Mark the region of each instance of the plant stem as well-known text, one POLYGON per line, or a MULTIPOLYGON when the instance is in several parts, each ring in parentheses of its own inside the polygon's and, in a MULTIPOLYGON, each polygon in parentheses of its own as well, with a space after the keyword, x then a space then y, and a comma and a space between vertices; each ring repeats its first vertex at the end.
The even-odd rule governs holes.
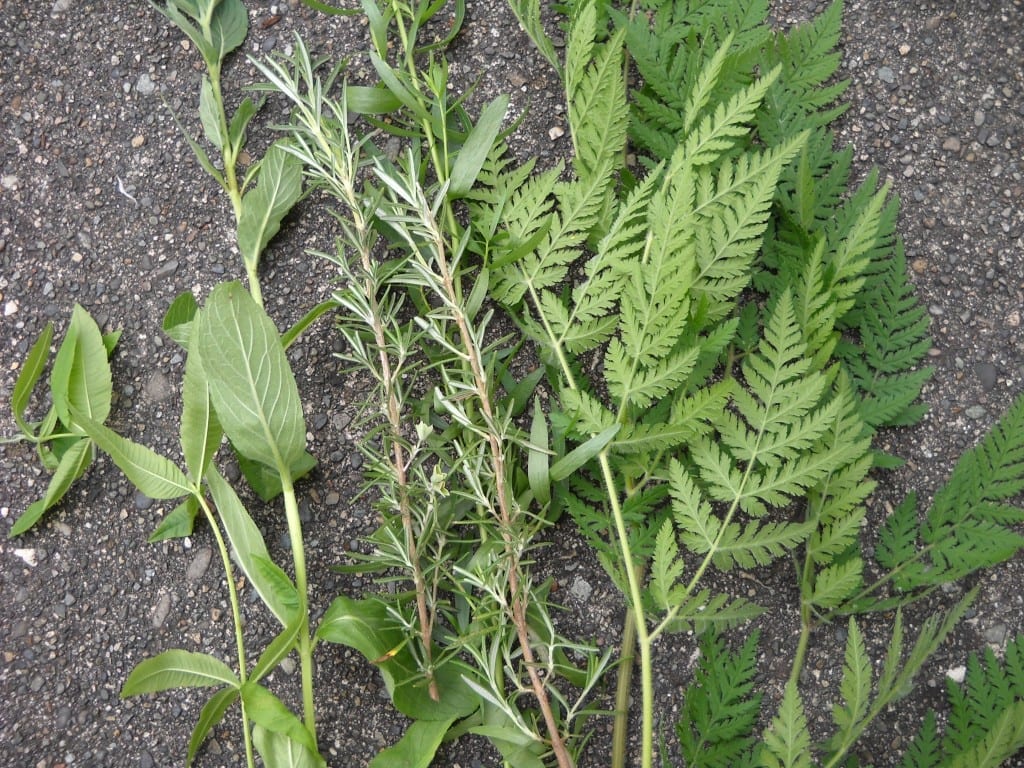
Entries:
POLYGON ((632 608, 627 606, 623 627, 620 648, 619 668, 616 685, 615 721, 614 719, 612 754, 610 768, 625 768, 628 730, 628 721, 633 669, 636 652, 636 615, 632 608))
POLYGON ((279 463, 279 469, 294 566, 296 587, 298 593, 300 621, 298 636, 298 647, 301 669, 304 722, 311 735, 316 739, 316 724, 313 694, 313 670, 312 645, 309 630, 309 611, 304 546, 298 507, 291 476, 287 468, 279 463))
MULTIPOLYGON (((214 537, 221 558, 227 584, 235 634, 236 649, 240 684, 245 685, 247 678, 247 667, 241 611, 229 552, 214 514, 202 493, 197 488, 195 495, 214 537)), ((250 733, 248 716, 244 699, 239 696, 247 767, 251 768, 255 766, 253 746, 250 733)))

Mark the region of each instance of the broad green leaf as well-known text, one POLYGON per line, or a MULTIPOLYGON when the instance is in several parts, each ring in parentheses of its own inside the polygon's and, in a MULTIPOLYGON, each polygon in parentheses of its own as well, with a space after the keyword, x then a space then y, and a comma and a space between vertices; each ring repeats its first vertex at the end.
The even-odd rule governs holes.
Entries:
POLYGON ((205 476, 211 494, 235 555, 235 560, 267 606, 283 625, 287 626, 294 612, 282 598, 276 584, 270 583, 256 563, 257 558, 270 559, 262 534, 230 484, 224 479, 215 466, 209 466, 205 476))
POLYGON ((148 543, 154 543, 170 539, 187 537, 193 533, 195 519, 199 510, 199 505, 195 496, 190 496, 168 513, 148 539, 148 543))
POLYGON ((497 141, 508 106, 509 100, 507 95, 502 95, 492 101, 482 110, 478 121, 471 131, 457 155, 449 177, 448 195, 452 198, 464 197, 472 189, 483 166, 497 141))
POLYGON ((372 114, 387 114, 398 110, 402 105, 401 101, 389 90, 382 86, 373 87, 348 85, 345 91, 346 97, 345 106, 350 113, 359 115, 372 114))
POLYGON ((211 21, 209 32, 209 39, 219 60, 223 60, 226 55, 243 43, 248 31, 248 13, 242 0, 219 0, 211 21))
POLYGON ((204 134, 209 142, 219 149, 225 147, 226 143, 221 124, 220 107, 215 96, 212 83, 208 76, 204 76, 201 84, 199 106, 199 115, 204 134))
POLYGON ((227 685, 233 688, 240 688, 240 682, 231 670, 222 661, 208 654, 192 652, 179 649, 173 649, 141 662, 132 670, 121 691, 121 696, 125 697, 179 688, 207 687, 227 685))
POLYGON ((246 714, 253 722, 271 732, 282 735, 308 749, 311 754, 317 754, 317 745, 314 737, 280 699, 264 687, 254 682, 248 682, 242 686, 241 696, 246 706, 246 714))
MULTIPOLYGON (((283 488, 280 476, 276 470, 244 456, 235 449, 235 455, 241 470, 248 484, 264 502, 268 502, 278 497, 282 492, 283 488)), ((291 467, 290 476, 293 483, 310 472, 317 464, 317 459, 307 452, 303 452, 301 459, 291 467)))
POLYGON ((51 479, 44 497, 30 505, 15 522, 9 533, 9 537, 15 537, 30 529, 41 517, 45 512, 59 502, 76 479, 80 477, 91 463, 93 458, 92 440, 85 438, 77 438, 63 454, 51 479))
POLYGON ((196 725, 191 735, 186 760, 186 768, 192 765, 198 752, 211 729, 217 726, 223 719, 228 709, 239 697, 239 690, 235 688, 226 688, 214 694, 203 707, 196 725))
POLYGON ((599 433, 574 449, 551 466, 549 474, 552 481, 558 482, 567 478, 598 454, 609 444, 621 428, 619 424, 615 424, 599 433))
POLYGON ((258 752, 263 759, 265 765, 272 768, 321 768, 325 763, 320 757, 313 754, 302 744, 291 740, 286 735, 269 730, 257 724, 253 729, 253 741, 258 752))
POLYGON ((50 345, 53 335, 53 324, 49 321, 34 343, 23 363, 11 394, 11 404, 13 416, 20 430, 27 436, 32 435, 33 431, 24 420, 24 414, 27 408, 31 395, 44 370, 50 354, 50 345))
POLYGON ((268 557, 252 554, 252 560, 255 571, 259 574, 259 580, 273 593, 275 603, 282 605, 293 617, 298 610, 300 605, 299 595, 296 587, 283 569, 282 569, 268 557))
POLYGON ((106 452, 138 490, 153 499, 172 499, 192 494, 194 488, 186 476, 174 463, 147 447, 129 440, 81 413, 73 409, 73 416, 102 451, 106 452))
POLYGON ((202 359, 218 362, 206 370, 211 396, 219 421, 235 447, 244 455, 279 471, 287 471, 302 458, 305 448, 305 426, 296 383, 272 321, 237 281, 215 287, 199 320, 199 332, 193 337, 202 359))
POLYGON ((176 343, 180 346, 187 349, 190 341, 191 333, 191 323, 198 312, 198 305, 194 296, 190 291, 184 291, 175 298, 165 314, 162 324, 162 330, 176 343))
POLYGON ((75 330, 74 358, 68 373, 67 386, 67 404, 69 411, 77 411, 102 424, 109 415, 112 401, 112 378, 107 351, 102 334, 92 317, 80 305, 76 305, 72 314, 71 325, 75 330))
POLYGON ((446 720, 418 720, 413 722, 396 744, 379 752, 370 763, 370 768, 429 768, 440 745, 450 727, 454 723, 454 719, 446 720))
POLYGON ((183 403, 180 430, 180 437, 185 463, 191 477, 197 480, 202 477, 221 443, 223 432, 212 407, 207 377, 197 345, 192 346, 187 356, 182 388, 183 403))
POLYGON ((551 498, 549 473, 548 433, 546 417, 543 411, 539 398, 535 398, 530 440, 531 444, 528 454, 528 478, 530 487, 537 501, 542 505, 548 504, 551 498))
POLYGON ((271 145, 260 164, 257 186, 246 193, 242 200, 242 210, 238 225, 238 246, 246 263, 253 266, 258 264, 260 255, 279 230, 283 219, 301 196, 302 178, 302 162, 285 150, 279 142, 271 145))

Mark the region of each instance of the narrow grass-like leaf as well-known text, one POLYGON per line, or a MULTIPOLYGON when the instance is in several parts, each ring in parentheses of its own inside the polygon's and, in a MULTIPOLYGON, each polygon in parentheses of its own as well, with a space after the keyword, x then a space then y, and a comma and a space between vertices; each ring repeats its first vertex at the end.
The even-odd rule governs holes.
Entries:
POLYGON ((370 763, 370 768, 429 768, 444 737, 453 723, 454 719, 445 720, 419 720, 412 722, 397 744, 380 751, 370 763))
POLYGON ((274 733, 284 736, 309 750, 312 755, 317 754, 317 745, 314 737, 280 699, 263 686, 253 682, 247 682, 241 689, 242 698, 246 705, 247 716, 256 724, 274 733))
POLYGON ((363 115, 388 114, 397 110, 402 106, 401 100, 385 87, 381 86, 375 87, 348 85, 346 89, 346 107, 349 113, 363 115))
POLYGON ((256 563, 257 558, 270 560, 263 536, 233 489, 213 465, 207 469, 205 477, 218 512, 234 552, 236 561, 266 605, 284 626, 288 625, 295 612, 280 593, 277 584, 271 583, 256 563))
POLYGON ((242 211, 238 223, 238 247, 246 263, 254 267, 258 262, 260 255, 279 230, 284 218, 301 196, 302 180, 302 162, 276 142, 269 148, 260 164, 257 186, 249 191, 242 199, 242 211))
POLYGON ((449 179, 448 196, 453 199, 466 195, 474 185, 483 165, 497 141, 508 106, 509 101, 508 96, 502 95, 487 104, 481 112, 478 122, 473 128, 457 155, 449 179))
POLYGON ((70 487, 85 471, 93 460, 92 439, 80 438, 74 441, 61 457, 54 473, 51 478, 44 497, 30 505, 15 522, 9 532, 9 537, 13 538, 30 529, 46 511, 58 503, 64 496, 70 487))
POLYGON ((554 463, 551 467, 549 472, 551 480, 558 482, 567 478, 602 451, 612 440, 620 429, 620 424, 615 424, 592 437, 588 440, 554 463))
POLYGON ((19 428, 26 437, 34 432, 24 420, 24 415, 33 391, 42 375, 49 357, 50 352, 49 348, 52 340, 54 328, 52 322, 48 322, 34 343, 23 363, 11 394, 11 404, 13 416, 19 428))
POLYGON ((303 625, 303 617, 297 614, 292 621, 286 626, 282 630, 264 650, 252 670, 249 679, 254 682, 258 681, 275 669, 280 662, 288 655, 295 646, 303 625))
POLYGON ((222 661, 208 654, 192 652, 179 649, 172 649, 140 663, 132 670, 122 688, 121 697, 126 697, 178 688, 208 687, 226 685, 236 689, 240 687, 240 683, 236 676, 222 661))
POLYGON ((172 499, 191 494, 194 489, 186 476, 174 463, 145 446, 131 441, 75 410, 72 415, 102 451, 106 452, 137 489, 152 499, 172 499))
POLYGON ((228 709, 239 697, 239 690, 233 687, 229 687, 216 692, 206 703, 203 707, 195 727, 191 735, 186 760, 186 767, 191 766, 194 760, 211 729, 217 726, 223 719, 228 709))
POLYGON ((206 370, 212 400, 220 422, 235 447, 246 456, 284 473, 303 457, 305 446, 305 427, 296 383, 281 345, 277 330, 271 320, 238 282, 218 285, 213 291, 199 320, 200 331, 194 338, 202 359, 218 362, 206 370))
POLYGON ((531 447, 528 453, 528 477, 530 488, 539 504, 544 505, 548 503, 551 497, 549 471, 548 435, 547 420, 538 397, 534 402, 534 409, 530 437, 531 447))

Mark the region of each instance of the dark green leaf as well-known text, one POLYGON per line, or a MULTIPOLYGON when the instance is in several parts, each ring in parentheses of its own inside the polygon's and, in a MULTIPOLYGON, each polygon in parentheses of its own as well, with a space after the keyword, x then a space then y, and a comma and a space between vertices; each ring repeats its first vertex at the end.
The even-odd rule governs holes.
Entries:
POLYGON ((211 21, 209 32, 209 38, 217 55, 219 60, 223 60, 226 55, 243 43, 248 31, 248 13, 242 0, 219 0, 211 21))
POLYGON ((446 720, 417 720, 410 725, 398 743, 383 750, 374 757, 370 764, 370 768, 429 768, 444 737, 453 723, 454 719, 446 720))
POLYGON ((346 89, 346 107, 350 113, 359 115, 374 114, 389 114, 399 109, 402 105, 401 101, 389 90, 382 86, 370 87, 348 85, 346 89))
POLYGON ((162 329, 175 343, 184 348, 188 347, 191 335, 191 324, 198 310, 198 305, 194 296, 190 291, 184 291, 175 298, 165 314, 162 324, 162 329))
POLYGON ((199 750, 211 729, 215 727, 222 721, 227 710, 239 696, 238 689, 231 687, 217 692, 206 702, 201 711, 199 718, 190 738, 189 747, 186 759, 186 767, 191 766, 199 750))
POLYGON ((217 101, 214 93, 213 86, 208 76, 204 76, 201 84, 199 106, 199 115, 204 134, 209 142, 219 149, 225 148, 226 143, 221 124, 221 106, 217 101))
POLYGON ((449 179, 448 195, 452 198, 464 197, 472 189, 483 166, 497 141, 508 106, 509 101, 508 96, 502 95, 492 101, 483 109, 479 118, 456 157, 449 179))
POLYGON ((63 454, 51 479, 44 497, 30 505, 15 522, 9 533, 9 537, 15 537, 28 530, 37 522, 44 512, 56 505, 63 497, 74 481, 82 475, 93 460, 92 440, 85 438, 77 438, 63 454))
POLYGON ((198 501, 194 496, 190 496, 165 516, 157 528, 148 538, 148 542, 154 543, 170 539, 187 537, 193 533, 195 519, 199 509, 198 501))
POLYGON ((223 431, 213 410, 209 392, 208 382, 197 345, 193 345, 187 356, 182 389, 183 406, 180 428, 180 439, 187 468, 192 478, 197 480, 204 475, 209 464, 219 447, 223 436, 223 431))
POLYGON ((258 263, 260 255, 279 230, 283 219, 301 196, 302 182, 302 163, 296 157, 283 149, 280 143, 275 143, 268 150, 259 167, 258 185, 245 194, 242 200, 242 209, 238 224, 238 246, 245 262, 253 267, 258 263))
POLYGON ((252 118, 257 114, 263 103, 257 104, 247 96, 239 105, 231 119, 228 126, 228 144, 236 150, 244 146, 247 127, 252 118))

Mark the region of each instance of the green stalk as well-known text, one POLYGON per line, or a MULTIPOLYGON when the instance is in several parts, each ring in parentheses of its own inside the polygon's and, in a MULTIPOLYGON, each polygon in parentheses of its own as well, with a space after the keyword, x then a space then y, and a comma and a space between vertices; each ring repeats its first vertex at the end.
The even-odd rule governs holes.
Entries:
POLYGON ((293 560, 301 621, 298 636, 298 648, 301 670, 304 723, 312 736, 316 740, 316 725, 313 686, 312 644, 309 631, 309 612, 305 557, 300 517, 292 479, 287 468, 279 465, 279 469, 293 560))
MULTIPOLYGON (((195 497, 200 505, 215 539, 222 563, 227 583, 235 635, 240 684, 245 685, 247 678, 247 668, 243 629, 240 606, 229 552, 214 514, 201 492, 196 492, 195 497)), ((250 768, 255 768, 254 752, 244 697, 239 697, 246 757, 246 765, 250 768)))
POLYGON ((611 768, 624 768, 626 763, 629 705, 632 681, 632 674, 636 652, 636 615, 631 606, 627 607, 623 627, 620 649, 619 669, 616 684, 616 696, 611 764, 611 768))

